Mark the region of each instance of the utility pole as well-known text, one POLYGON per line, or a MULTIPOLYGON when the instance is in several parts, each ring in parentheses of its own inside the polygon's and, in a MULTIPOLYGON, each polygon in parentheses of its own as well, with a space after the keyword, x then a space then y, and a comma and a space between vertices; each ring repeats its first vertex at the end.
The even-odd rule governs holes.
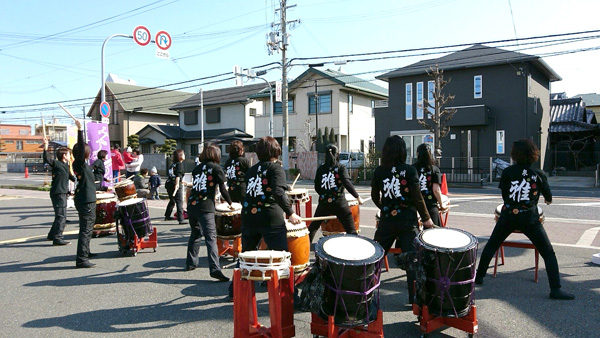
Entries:
POLYGON ((201 143, 199 151, 200 153, 203 151, 204 147, 204 109, 203 90, 204 89, 200 88, 200 116, 201 122, 200 120, 201 128, 201 143))
MULTIPOLYGON (((318 124, 318 83, 316 79, 314 81, 314 92, 315 107, 316 127, 316 132, 318 138, 319 125, 318 124)), ((317 139, 317 149, 319 144, 322 141, 317 139)), ((316 150, 319 151, 319 149, 316 150)), ((310 106, 309 109, 310 111, 310 106)))
POLYGON ((287 70, 287 61, 286 57, 287 43, 288 42, 287 35, 286 8, 286 0, 280 0, 281 19, 282 41, 281 47, 282 51, 282 107, 283 113, 283 136, 282 134, 283 151, 282 157, 283 163, 283 169, 289 169, 289 143, 288 110, 288 93, 287 70))

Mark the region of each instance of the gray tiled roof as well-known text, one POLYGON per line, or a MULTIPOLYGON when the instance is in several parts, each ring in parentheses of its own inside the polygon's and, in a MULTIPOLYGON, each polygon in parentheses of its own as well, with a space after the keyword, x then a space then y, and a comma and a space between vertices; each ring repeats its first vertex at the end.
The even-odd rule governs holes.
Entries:
POLYGON ((351 75, 346 74, 341 72, 329 69, 325 70, 321 70, 314 68, 310 68, 303 73, 291 82, 290 83, 290 88, 293 88, 297 84, 302 83, 302 78, 310 72, 313 72, 325 78, 327 78, 345 87, 385 97, 388 98, 388 90, 385 88, 378 85, 374 84, 367 80, 351 75))
POLYGON ((424 74, 432 67, 438 65, 440 69, 447 70, 454 70, 511 63, 522 62, 531 62, 540 70, 552 81, 556 81, 561 80, 560 76, 551 69, 540 57, 478 44, 472 46, 436 59, 423 60, 399 69, 377 76, 377 78, 386 81, 390 78, 401 77, 424 74))
POLYGON ((596 106, 600 106, 600 94, 593 93, 589 93, 587 94, 582 94, 574 95, 573 98, 579 97, 582 98, 583 102, 585 103, 586 107, 596 106))
POLYGON ((186 92, 138 86, 126 84, 107 82, 106 85, 126 111, 131 111, 135 108, 142 107, 141 112, 148 113, 156 113, 168 115, 177 115, 179 114, 168 109, 169 107, 188 98, 195 94, 186 92))
MULTIPOLYGON (((219 105, 234 103, 244 103, 249 101, 249 96, 257 93, 267 87, 266 83, 262 83, 258 84, 254 84, 237 87, 231 87, 213 90, 208 90, 203 92, 204 106, 219 105)), ((182 110, 190 108, 196 109, 200 107, 200 93, 198 93, 170 107, 171 110, 182 110)))
MULTIPOLYGON (((168 138, 173 139, 201 139, 201 130, 185 131, 178 126, 168 125, 149 124, 141 130, 136 133, 141 134, 145 129, 150 128, 154 129, 168 138)), ((204 130, 204 135, 205 139, 234 137, 251 138, 253 136, 242 131, 236 128, 223 128, 219 129, 210 129, 204 130)))
POLYGON ((593 115, 587 113, 581 98, 575 98, 555 100, 551 100, 550 119, 550 132, 555 133, 588 131, 594 129, 594 125, 591 124, 593 115))

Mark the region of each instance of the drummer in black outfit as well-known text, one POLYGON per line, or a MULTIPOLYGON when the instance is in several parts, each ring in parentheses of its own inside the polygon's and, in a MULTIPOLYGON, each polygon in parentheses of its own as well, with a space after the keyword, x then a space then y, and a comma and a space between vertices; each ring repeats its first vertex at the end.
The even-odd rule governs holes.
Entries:
POLYGON ((96 264, 89 262, 90 250, 90 242, 94 223, 96 216, 96 189, 94 181, 94 175, 90 167, 87 162, 91 152, 90 146, 85 142, 81 122, 77 119, 75 123, 78 129, 78 137, 77 142, 73 148, 74 161, 73 165, 73 169, 78 181, 75 191, 74 202, 79 215, 79 231, 77 249, 76 268, 92 268, 96 264))
POLYGON ((491 259, 502 243, 513 231, 518 230, 527 236, 537 249, 544 260, 551 290, 549 297, 553 299, 572 300, 576 296, 561 290, 559 268, 555 253, 546 233, 540 221, 537 205, 541 193, 544 197, 546 204, 552 204, 552 195, 545 174, 531 165, 538 161, 540 153, 534 142, 529 139, 521 139, 513 144, 511 156, 515 164, 503 170, 499 186, 501 190, 504 203, 499 219, 482 253, 477 271, 475 283, 482 284, 491 259))
MULTIPOLYGON (((292 209, 285 193, 287 188, 285 172, 277 160, 281 153, 281 149, 277 141, 273 137, 267 136, 260 139, 256 146, 256 152, 259 162, 249 169, 246 174, 247 182, 247 189, 241 216, 242 222, 241 226, 242 252, 255 250, 262 238, 269 250, 288 251, 286 221, 283 216, 284 211, 291 224, 299 224, 301 219, 292 209)), ((233 299, 233 284, 229 288, 229 296, 233 299)))
MULTIPOLYGON (((319 202, 313 217, 335 215, 343 226, 347 234, 357 234, 352 214, 345 196, 344 187, 353 196, 357 199, 361 206, 365 201, 358 195, 351 182, 346 167, 338 162, 339 154, 337 146, 330 144, 326 147, 325 158, 325 163, 318 168, 315 175, 314 183, 314 187, 319 196, 319 202)), ((309 227, 309 237, 311 243, 322 222, 323 221, 312 221, 309 227)))
POLYGON ((106 150, 100 150, 97 154, 97 158, 92 165, 96 187, 96 191, 108 191, 108 186, 103 186, 103 182, 110 182, 110 180, 104 178, 105 173, 106 169, 105 168, 104 161, 108 153, 106 150))
MULTIPOLYGON (((428 212, 419 188, 419 184, 416 169, 405 163, 407 154, 405 141, 397 135, 387 138, 382 151, 382 165, 376 168, 371 184, 371 196, 374 203, 381 211, 380 223, 375 233, 374 240, 381 244, 387 254, 394 241, 399 238, 402 252, 415 251, 413 243, 418 231, 417 211, 419 212, 425 228, 431 228, 433 224, 428 212)), ((414 303, 414 295, 413 282, 415 278, 415 271, 409 270, 407 274, 407 280, 409 295, 409 303, 414 303)))
POLYGON ((178 149, 173 152, 173 161, 167 172, 168 177, 165 186, 169 197, 169 201, 165 213, 165 221, 170 220, 174 206, 176 206, 177 215, 176 216, 180 224, 186 224, 183 214, 183 190, 183 178, 185 173, 184 171, 183 162, 185 159, 185 154, 182 149, 178 149))
POLYGON ((225 171, 227 179, 228 191, 233 202, 243 202, 246 192, 246 184, 245 175, 250 166, 250 162, 244 157, 244 147, 241 141, 236 140, 230 143, 229 156, 225 164, 225 171))
POLYGON ((47 240, 52 240, 55 246, 67 245, 71 243, 63 239, 63 234, 66 223, 66 218, 67 200, 69 179, 73 181, 76 179, 70 173, 70 168, 71 154, 69 149, 65 147, 60 147, 56 152, 56 159, 49 159, 47 154, 48 144, 48 139, 44 137, 43 144, 44 142, 43 158, 44 162, 49 164, 52 169, 52 182, 50 191, 50 195, 53 207, 55 213, 55 217, 50 231, 47 236, 47 240))
POLYGON ((419 180, 419 187, 432 221, 436 226, 440 226, 440 207, 441 211, 445 211, 442 205, 441 183, 442 177, 440 170, 435 164, 433 157, 427 144, 422 144, 417 147, 417 162, 413 165, 416 169, 419 180))

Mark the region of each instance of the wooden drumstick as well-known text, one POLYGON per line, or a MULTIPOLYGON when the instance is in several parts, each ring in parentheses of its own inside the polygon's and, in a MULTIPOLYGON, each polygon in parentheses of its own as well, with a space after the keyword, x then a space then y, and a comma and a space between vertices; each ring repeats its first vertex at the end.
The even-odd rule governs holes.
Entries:
POLYGON ((45 119, 41 118, 42 130, 42 132, 44 140, 46 140, 47 137, 46 132, 44 120, 45 119))
POLYGON ((300 173, 298 173, 293 183, 290 188, 290 190, 294 190, 293 189, 296 183, 300 176, 300 173))
POLYGON ((77 121, 78 119, 69 112, 62 104, 58 103, 59 106, 74 120, 77 121))
POLYGON ((315 217, 301 218, 301 221, 315 221, 328 220, 332 220, 337 219, 337 216, 331 215, 333 216, 325 216, 315 217))

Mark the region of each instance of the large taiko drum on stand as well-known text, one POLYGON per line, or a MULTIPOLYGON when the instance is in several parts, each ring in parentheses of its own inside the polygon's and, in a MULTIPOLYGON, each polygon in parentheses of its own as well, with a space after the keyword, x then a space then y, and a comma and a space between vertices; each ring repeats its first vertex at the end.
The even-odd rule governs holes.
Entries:
POLYGON ((319 239, 315 249, 315 254, 325 285, 320 315, 324 320, 329 316, 334 316, 335 325, 346 326, 353 326, 366 325, 376 319, 379 306, 379 292, 381 263, 384 255, 384 249, 376 242, 367 238, 352 234, 335 234, 319 239))
POLYGON ((114 234, 116 231, 115 213, 116 209, 116 205, 118 201, 115 195, 111 193, 96 193, 96 217, 92 232, 92 235, 95 236, 114 234))
MULTIPOLYGON (((345 229, 338 219, 328 220, 323 222, 321 226, 322 231, 324 236, 335 234, 341 234, 345 233, 345 229)), ((345 197, 348 202, 349 207, 354 221, 354 225, 357 233, 360 233, 360 212, 358 200, 350 194, 346 194, 345 197)))
POLYGON ((309 266, 310 252, 309 232, 305 222, 295 225, 286 220, 288 250, 291 254, 291 264, 294 268, 294 272, 297 273, 304 271, 309 266))
POLYGON ((143 198, 130 198, 121 202, 117 206, 118 217, 121 222, 122 232, 124 235, 125 240, 134 240, 134 233, 138 238, 142 238, 152 233, 152 229, 149 211, 146 204, 146 200, 143 198))
POLYGON ((274 273, 278 274, 279 279, 290 278, 290 261, 291 253, 284 251, 262 250, 256 250, 254 251, 248 251, 238 254, 240 271, 242 280, 243 279, 259 281, 266 281, 270 280, 274 273))
POLYGON ((292 205, 296 203, 305 203, 309 202, 310 198, 309 193, 308 195, 308 190, 303 188, 298 188, 288 191, 286 191, 286 194, 289 200, 292 205))
MULTIPOLYGON (((498 222, 500 215, 504 207, 504 204, 501 204, 497 206, 494 213, 494 218, 495 222, 498 222)), ((544 213, 542 208, 538 205, 537 208, 539 216, 539 220, 542 225, 545 223, 545 218, 544 213)))
POLYGON ((418 255, 419 263, 423 268, 427 279, 423 285, 417 284, 417 302, 427 306, 431 314, 443 317, 462 317, 467 315, 474 300, 474 284, 478 241, 473 235, 463 230, 446 228, 432 228, 422 231, 415 240, 418 246, 418 255))
POLYGON ((119 200, 122 201, 133 198, 137 198, 137 193, 134 182, 133 181, 129 179, 125 179, 125 180, 115 184, 114 188, 115 192, 117 195, 119 200))
POLYGON ((215 206, 215 220, 217 235, 218 238, 223 239, 233 239, 239 237, 241 234, 241 215, 242 205, 239 203, 232 203, 233 210, 230 209, 228 203, 222 203, 215 206))

